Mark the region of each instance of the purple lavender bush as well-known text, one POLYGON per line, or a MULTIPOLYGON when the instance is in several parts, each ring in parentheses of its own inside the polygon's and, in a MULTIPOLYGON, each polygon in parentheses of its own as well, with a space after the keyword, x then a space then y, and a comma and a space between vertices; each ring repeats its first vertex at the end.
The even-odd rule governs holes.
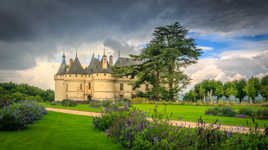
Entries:
MULTIPOLYGON (((220 126, 217 121, 209 127, 206 127, 204 121, 200 118, 198 121, 198 127, 194 129, 178 126, 173 126, 169 125, 169 118, 162 114, 157 111, 157 107, 154 111, 152 117, 149 121, 146 117, 146 113, 132 107, 123 117, 110 117, 115 119, 108 124, 105 128, 106 135, 110 137, 115 141, 122 144, 123 146, 133 150, 146 150, 150 149, 157 150, 185 149, 204 150, 231 149, 243 150, 248 149, 257 149, 268 150, 268 128, 266 128, 264 134, 258 131, 258 126, 253 118, 253 125, 256 124, 250 131, 248 134, 241 134, 229 132, 225 132, 220 130, 220 126)), ((118 112, 110 112, 104 115, 103 120, 107 120, 107 115, 120 116, 112 113, 120 113, 118 112)))
POLYGON ((39 104, 38 102, 32 101, 21 101, 17 103, 16 103, 3 107, 0 111, 0 130, 17 130, 24 129, 26 128, 28 124, 30 124, 34 123, 34 121, 42 119, 42 118, 47 112, 44 107, 39 104))

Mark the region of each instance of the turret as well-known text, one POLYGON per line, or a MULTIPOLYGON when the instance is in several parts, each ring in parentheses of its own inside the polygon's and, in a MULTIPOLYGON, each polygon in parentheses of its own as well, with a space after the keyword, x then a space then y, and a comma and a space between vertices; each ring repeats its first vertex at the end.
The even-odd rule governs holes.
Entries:
POLYGON ((57 73, 57 75, 62 75, 66 73, 66 66, 65 57, 66 57, 64 53, 62 57, 62 62, 59 69, 57 73))
POLYGON ((114 56, 110 55, 109 60, 109 66, 112 67, 113 63, 113 57, 114 56))
POLYGON ((107 69, 108 65, 107 67, 107 59, 106 55, 103 55, 102 60, 102 67, 103 69, 107 69))
POLYGON ((73 63, 73 59, 71 57, 69 60, 69 69, 71 67, 73 63))
POLYGON ((104 54, 102 58, 101 65, 102 63, 102 68, 105 69, 107 69, 108 68, 107 63, 107 58, 105 54, 105 50, 104 49, 104 54))

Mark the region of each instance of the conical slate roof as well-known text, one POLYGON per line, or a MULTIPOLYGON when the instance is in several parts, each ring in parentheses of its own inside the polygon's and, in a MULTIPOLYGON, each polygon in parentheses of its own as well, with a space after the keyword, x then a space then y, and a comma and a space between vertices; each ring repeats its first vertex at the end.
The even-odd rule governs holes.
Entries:
POLYGON ((84 74, 85 72, 85 70, 83 69, 77 56, 76 57, 74 61, 70 67, 68 74, 84 74))
POLYGON ((132 58, 119 57, 116 62, 115 65, 116 66, 118 67, 127 66, 138 64, 138 62, 131 59, 132 58))
MULTIPOLYGON (((65 61, 65 55, 63 55, 63 59, 59 69, 56 75, 71 74, 83 74, 102 73, 113 73, 113 66, 109 65, 108 61, 106 61, 107 65, 107 67, 106 69, 102 68, 104 62, 102 58, 102 61, 101 61, 93 56, 92 55, 91 61, 87 68, 83 69, 83 68, 76 54, 75 60, 73 62, 68 71, 67 72, 67 67, 68 67, 65 61)), ((114 66, 118 66, 119 67, 123 66, 134 65, 138 63, 137 61, 133 61, 133 60, 129 58, 119 57, 116 62, 114 66)))
POLYGON ((86 73, 90 73, 88 74, 92 73, 96 73, 100 71, 101 69, 101 64, 99 60, 94 57, 94 54, 91 59, 91 61, 89 65, 86 70, 86 73))
POLYGON ((63 53, 63 59, 59 69, 57 73, 55 74, 58 75, 62 75, 66 73, 66 68, 67 66, 65 60, 65 56, 63 53))

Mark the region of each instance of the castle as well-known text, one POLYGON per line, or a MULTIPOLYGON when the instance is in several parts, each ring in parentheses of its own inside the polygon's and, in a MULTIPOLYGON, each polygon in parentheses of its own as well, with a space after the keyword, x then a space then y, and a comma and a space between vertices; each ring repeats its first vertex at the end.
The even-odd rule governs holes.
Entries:
POLYGON ((108 62, 107 57, 104 53, 100 60, 93 55, 91 59, 90 64, 85 68, 82 67, 76 53, 75 59, 70 59, 69 64, 66 63, 64 53, 62 57, 62 62, 58 71, 54 76, 55 84, 55 101, 61 101, 65 99, 70 99, 78 101, 95 100, 114 100, 122 98, 129 98, 138 91, 145 91, 147 87, 143 85, 138 89, 134 91, 130 83, 136 79, 131 79, 127 77, 117 78, 119 77, 114 77, 113 67, 118 66, 131 65, 137 63, 129 58, 119 57, 113 65, 113 56, 111 55, 108 62))

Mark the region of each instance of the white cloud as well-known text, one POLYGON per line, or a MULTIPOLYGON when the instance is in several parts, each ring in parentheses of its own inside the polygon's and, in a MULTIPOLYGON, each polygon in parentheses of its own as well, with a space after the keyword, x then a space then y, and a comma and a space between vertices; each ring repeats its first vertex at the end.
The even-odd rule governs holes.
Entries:
POLYGON ((202 49, 204 51, 212 51, 213 49, 213 47, 201 46, 197 46, 197 48, 202 49))
POLYGON ((242 51, 231 51, 220 53, 218 58, 206 58, 198 60, 198 63, 192 65, 188 67, 185 71, 192 79, 191 84, 187 89, 188 90, 196 84, 201 82, 202 80, 209 79, 213 79, 218 80, 223 82, 235 80, 245 78, 243 79, 247 79, 253 76, 261 77, 268 74, 268 51, 246 51, 240 50, 242 51))

